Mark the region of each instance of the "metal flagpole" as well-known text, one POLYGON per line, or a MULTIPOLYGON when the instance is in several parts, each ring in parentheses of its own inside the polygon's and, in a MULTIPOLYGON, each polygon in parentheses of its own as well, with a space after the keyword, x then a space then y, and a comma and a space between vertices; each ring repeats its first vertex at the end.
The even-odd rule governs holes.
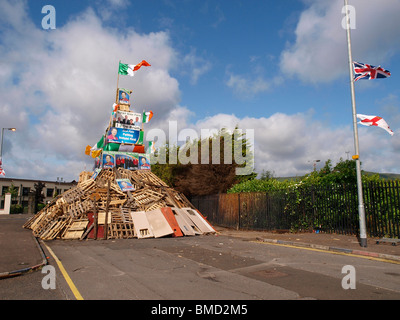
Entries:
POLYGON ((354 85, 353 64, 351 47, 350 26, 350 20, 348 8, 348 0, 344 0, 345 7, 346 13, 346 24, 347 38, 348 50, 349 68, 350 80, 351 96, 352 104, 353 122, 354 136, 355 154, 353 158, 356 162, 357 181, 358 197, 359 226, 360 228, 360 243, 361 247, 367 247, 367 239, 366 230, 365 213, 364 206, 362 185, 360 160, 359 153, 359 143, 358 138, 357 117, 356 111, 355 92, 354 85))

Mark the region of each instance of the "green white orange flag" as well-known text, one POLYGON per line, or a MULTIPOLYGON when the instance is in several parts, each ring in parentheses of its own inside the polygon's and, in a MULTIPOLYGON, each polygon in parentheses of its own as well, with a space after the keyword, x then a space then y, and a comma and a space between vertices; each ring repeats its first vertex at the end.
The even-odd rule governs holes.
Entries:
POLYGON ((154 141, 149 141, 149 146, 147 152, 148 154, 152 154, 155 153, 155 149, 156 150, 154 145, 154 141))
POLYGON ((119 63, 119 68, 118 73, 122 75, 125 75, 134 76, 135 71, 139 70, 142 66, 151 66, 147 61, 143 60, 141 62, 135 65, 128 64, 124 64, 120 62, 119 63))
POLYGON ((153 116, 153 112, 151 111, 147 112, 143 112, 142 122, 144 123, 148 123, 153 116))
POLYGON ((97 157, 101 152, 101 151, 104 146, 104 137, 102 136, 98 142, 93 146, 88 145, 85 150, 85 154, 88 155, 92 155, 93 158, 97 157))

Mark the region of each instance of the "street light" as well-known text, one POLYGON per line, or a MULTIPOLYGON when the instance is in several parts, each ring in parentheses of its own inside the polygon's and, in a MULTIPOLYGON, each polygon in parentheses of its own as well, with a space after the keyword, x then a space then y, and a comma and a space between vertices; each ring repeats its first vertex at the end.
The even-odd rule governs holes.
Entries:
POLYGON ((308 162, 313 162, 313 170, 316 171, 316 163, 321 161, 318 159, 316 160, 311 160, 313 161, 309 160, 308 162))
POLYGON ((5 129, 7 130, 14 131, 12 132, 16 131, 16 128, 7 128, 2 128, 1 141, 0 157, 0 161, 2 159, 3 147, 3 139, 4 131, 5 129))

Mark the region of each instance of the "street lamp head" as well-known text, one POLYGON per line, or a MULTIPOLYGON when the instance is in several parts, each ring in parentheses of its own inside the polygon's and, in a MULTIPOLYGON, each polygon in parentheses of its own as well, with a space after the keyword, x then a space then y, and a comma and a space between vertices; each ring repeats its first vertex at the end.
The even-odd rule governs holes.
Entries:
POLYGON ((16 128, 8 128, 8 130, 15 131, 16 131, 16 128))

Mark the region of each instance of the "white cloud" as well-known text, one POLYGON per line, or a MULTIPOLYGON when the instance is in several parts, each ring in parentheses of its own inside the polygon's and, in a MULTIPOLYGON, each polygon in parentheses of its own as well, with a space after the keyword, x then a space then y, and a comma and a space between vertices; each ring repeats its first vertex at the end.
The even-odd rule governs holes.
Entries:
MULTIPOLYGON (((332 129, 327 127, 322 123, 314 119, 311 112, 289 115, 281 113, 276 113, 268 117, 256 118, 247 117, 239 118, 232 114, 217 114, 199 121, 189 127, 195 129, 200 137, 201 129, 217 130, 224 128, 232 130, 237 126, 245 132, 249 129, 254 130, 254 136, 255 168, 258 173, 267 170, 274 172, 276 176, 300 176, 311 171, 313 167, 313 161, 319 159, 317 169, 323 166, 326 160, 331 159, 335 164, 340 158, 347 159, 347 151, 350 159, 354 152, 353 128, 349 126, 332 129)), ((383 129, 382 132, 373 131, 374 128, 359 128, 360 154, 362 161, 362 169, 367 171, 384 172, 396 172, 400 158, 397 148, 400 144, 395 136, 391 138, 383 129), (390 154, 390 157, 382 158, 381 154, 390 154), (381 147, 376 148, 377 144, 381 147)))
POLYGON ((252 97, 257 94, 263 92, 268 91, 272 85, 261 76, 257 76, 256 78, 250 77, 252 78, 241 75, 230 74, 229 78, 226 83, 228 87, 232 88, 235 93, 244 97, 252 97))
MULTIPOLYGON (((0 122, 2 127, 14 126, 18 129, 13 135, 5 134, 5 148, 4 153, 7 176, 33 177, 48 179, 55 179, 55 172, 63 167, 65 179, 76 179, 86 163, 93 163, 92 159, 84 154, 85 146, 95 144, 106 129, 114 100, 117 83, 118 61, 134 64, 146 59, 152 66, 140 69, 135 77, 120 76, 119 86, 133 89, 133 109, 138 112, 151 109, 156 115, 167 114, 177 106, 180 98, 178 82, 169 75, 169 69, 173 66, 177 54, 171 46, 168 33, 164 32, 140 34, 131 29, 126 29, 122 32, 103 26, 102 21, 91 8, 87 10, 56 30, 46 31, 35 26, 27 15, 23 2, 9 3, 3 0, 0 5, 0 30, 1 34, 0 51, 2 58, 0 72, 0 93, 2 97, 0 104, 1 117, 0 122)), ((152 123, 163 122, 162 117, 155 117, 152 123)))
MULTIPOLYGON (((343 0, 326 1, 316 0, 310 0, 308 9, 301 13, 295 32, 296 42, 288 45, 281 55, 281 69, 287 76, 295 76, 306 82, 312 83, 321 82, 328 82, 348 73, 347 43, 346 33, 341 24, 344 14, 342 14, 343 0)), ((351 31, 353 59, 367 62, 374 65, 378 65, 387 61, 395 51, 399 51, 399 42, 392 40, 400 37, 400 21, 397 17, 400 7, 400 2, 396 0, 383 0, 378 2, 371 0, 355 0, 350 3, 356 10, 356 29, 351 31)))
POLYGON ((182 58, 182 61, 189 71, 190 81, 191 84, 196 84, 199 78, 210 70, 212 66, 211 62, 199 56, 194 48, 192 48, 191 51, 182 58))

